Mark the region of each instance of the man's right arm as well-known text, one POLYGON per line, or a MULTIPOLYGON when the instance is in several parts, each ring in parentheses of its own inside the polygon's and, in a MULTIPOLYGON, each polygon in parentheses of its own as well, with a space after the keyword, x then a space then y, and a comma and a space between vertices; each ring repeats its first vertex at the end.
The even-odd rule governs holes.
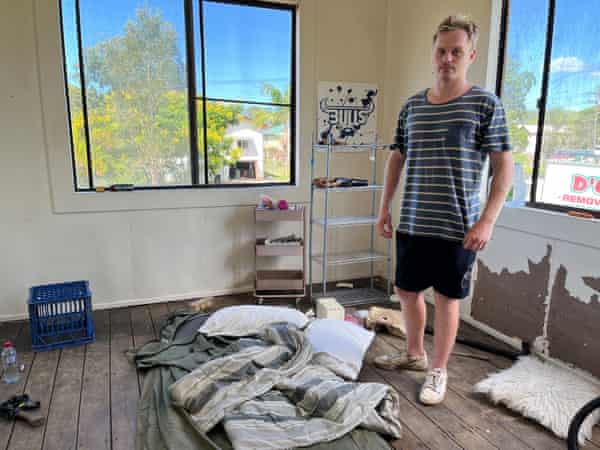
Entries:
POLYGON ((386 238, 391 238, 393 234, 393 229, 390 210, 390 204, 398 185, 404 164, 405 158, 404 154, 399 151, 392 151, 387 160, 384 173, 384 185, 377 223, 377 229, 379 234, 386 238))

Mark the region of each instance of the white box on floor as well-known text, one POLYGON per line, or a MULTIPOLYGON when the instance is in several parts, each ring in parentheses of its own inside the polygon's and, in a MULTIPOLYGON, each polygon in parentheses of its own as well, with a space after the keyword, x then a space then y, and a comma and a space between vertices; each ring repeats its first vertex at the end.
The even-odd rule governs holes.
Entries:
POLYGON ((317 318, 326 318, 333 319, 344 320, 345 316, 345 312, 344 307, 340 305, 334 297, 324 297, 316 299, 316 312, 317 318))

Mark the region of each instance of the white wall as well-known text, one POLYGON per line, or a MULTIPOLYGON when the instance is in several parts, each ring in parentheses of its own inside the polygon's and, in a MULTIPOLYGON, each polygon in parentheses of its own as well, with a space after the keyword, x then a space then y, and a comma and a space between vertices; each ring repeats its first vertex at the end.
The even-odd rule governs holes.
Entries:
MULTIPOLYGON (((599 220, 576 218, 563 213, 524 207, 505 207, 497 221, 495 233, 487 248, 479 257, 480 263, 486 266, 502 286, 511 281, 511 275, 521 272, 529 274, 531 264, 537 264, 546 253, 550 253, 550 262, 547 292, 547 297, 540 299, 531 298, 531 305, 523 305, 522 309, 531 311, 527 321, 542 323, 541 330, 534 330, 543 345, 547 345, 548 354, 593 372, 598 377, 600 373, 600 366, 594 362, 599 346, 597 327, 588 325, 600 316, 599 291, 590 287, 584 280, 600 278, 600 247, 599 220), (533 317, 540 312, 533 306, 541 300, 544 305, 543 317, 533 317), (561 266, 567 272, 563 287, 558 275, 561 266)), ((490 55, 496 52, 500 15, 500 0, 492 0, 492 27, 495 31, 491 41, 490 55)), ((483 301, 501 305, 506 302, 502 292, 483 301)), ((513 344, 520 336, 505 335, 494 330, 487 330, 513 344)), ((491 60, 488 69, 488 85, 495 82, 495 68, 491 60)), ((528 322, 514 323, 512 329, 522 329, 524 324, 528 322)), ((511 286, 504 286, 510 296, 511 286)), ((512 317, 513 323, 518 321, 516 317, 512 317)), ((481 282, 480 287, 485 288, 481 282)))
MULTIPOLYGON (((25 0, 4 2, 0 22, 1 97, 0 110, 0 207, 0 320, 26 316, 27 287, 44 283, 80 279, 90 279, 95 307, 101 307, 251 290, 254 266, 253 249, 254 230, 253 207, 261 192, 303 203, 309 202, 309 148, 314 125, 317 80, 338 80, 383 84, 387 0, 303 0, 299 8, 300 53, 299 58, 299 187, 269 190, 236 189, 215 191, 197 190, 119 193, 111 196, 92 193, 72 193, 70 174, 63 164, 69 153, 56 1, 25 0)), ((364 164, 347 159, 340 170, 358 176, 365 176, 364 164)), ((332 248, 343 248, 356 240, 351 232, 332 237, 332 248)), ((332 271, 330 276, 343 277, 366 273, 364 268, 332 271)), ((352 200, 340 196, 332 211, 337 212, 351 208, 352 200)))
MULTIPOLYGON (((389 0, 388 4, 386 45, 385 94, 386 101, 383 118, 384 139, 391 143, 394 136, 398 114, 402 105, 411 95, 430 86, 433 80, 431 56, 433 34, 438 24, 448 15, 460 13, 469 15, 480 27, 480 35, 476 59, 470 69, 469 80, 482 87, 486 87, 490 25, 491 1, 457 0, 448 1, 430 0, 421 0, 417 2, 389 0)), ((392 220, 396 226, 400 216, 401 191, 400 187, 393 200, 392 220)), ((386 156, 381 154, 378 165, 382 174, 386 156)), ((380 239, 377 244, 382 251, 387 243, 380 239)), ((463 302, 464 309, 468 312, 468 302, 463 302)))
MULTIPOLYGON (((89 212, 67 212, 69 203, 58 191, 71 183, 70 175, 52 169, 57 154, 68 157, 64 96, 62 91, 56 2, 29 0, 21 2, 5 2, 0 20, 0 57, 3 63, 0 79, 2 98, 0 105, 0 182, 3 188, 0 194, 0 319, 24 315, 28 287, 40 283, 78 279, 90 279, 96 306, 171 299, 223 292, 247 291, 252 287, 254 231, 251 206, 262 191, 221 190, 216 196, 207 191, 122 193, 113 204, 100 204, 94 194, 81 194, 72 209, 89 212)), ((431 83, 430 57, 431 35, 436 24, 449 13, 469 12, 482 28, 478 58, 471 71, 471 80, 483 86, 486 82, 491 2, 478 0, 420 0, 301 0, 299 8, 300 56, 299 65, 299 187, 270 191, 272 195, 306 203, 309 199, 309 146, 314 128, 316 84, 319 79, 377 83, 380 87, 379 110, 379 132, 384 141, 391 141, 399 108, 408 96, 431 83)), ((565 251, 556 252, 553 268, 560 264, 573 268, 572 275, 587 274, 577 263, 585 247, 585 261, 600 248, 596 224, 579 219, 523 209, 504 212, 497 225, 527 234, 534 232, 552 242, 576 242, 565 251), (566 227, 566 234, 557 235, 559 228, 566 227)), ((334 234, 329 242, 334 250, 365 246, 365 230, 346 231, 334 234)), ((331 212, 368 212, 370 197, 351 198, 339 194, 331 212)), ((499 247, 503 265, 519 267, 529 256, 496 238, 491 245, 499 247)), ((338 174, 369 175, 370 165, 351 157, 340 161, 338 174)), ((366 275, 366 267, 356 266, 329 272, 335 278, 366 275)), ((586 297, 579 282, 573 285, 586 297)), ((381 172, 384 155, 377 161, 381 172)))

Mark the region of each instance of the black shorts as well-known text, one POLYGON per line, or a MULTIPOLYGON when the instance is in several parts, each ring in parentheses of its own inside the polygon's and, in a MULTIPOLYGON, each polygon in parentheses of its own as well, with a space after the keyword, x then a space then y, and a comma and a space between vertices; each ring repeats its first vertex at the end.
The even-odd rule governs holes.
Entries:
POLYGON ((396 276, 395 285, 400 289, 412 292, 420 292, 430 287, 447 297, 454 299, 463 299, 469 295, 470 289, 472 268, 475 260, 476 253, 470 250, 465 249, 462 242, 453 242, 439 238, 410 235, 396 231, 396 276))

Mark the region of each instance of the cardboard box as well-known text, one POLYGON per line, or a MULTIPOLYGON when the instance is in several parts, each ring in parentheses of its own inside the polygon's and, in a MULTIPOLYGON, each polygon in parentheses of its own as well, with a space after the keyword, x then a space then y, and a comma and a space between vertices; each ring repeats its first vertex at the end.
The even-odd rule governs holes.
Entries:
POLYGON ((345 316, 345 312, 344 307, 339 304, 335 298, 331 297, 325 297, 317 299, 316 304, 316 312, 317 318, 328 318, 333 319, 344 320, 345 316))

